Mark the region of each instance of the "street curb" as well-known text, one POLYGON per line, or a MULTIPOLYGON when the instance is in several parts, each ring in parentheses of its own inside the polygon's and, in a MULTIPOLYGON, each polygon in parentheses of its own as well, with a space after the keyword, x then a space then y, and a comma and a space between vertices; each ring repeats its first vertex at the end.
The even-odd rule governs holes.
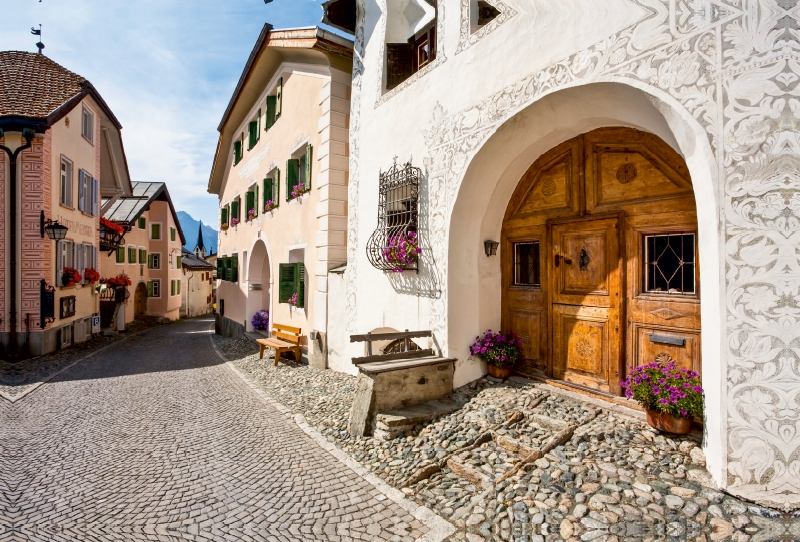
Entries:
POLYGON ((232 361, 227 361, 214 342, 210 332, 209 339, 216 354, 224 362, 226 366, 257 394, 262 401, 276 409, 293 421, 314 441, 338 460, 372 485, 379 491, 429 528, 429 532, 416 540, 420 542, 441 542, 455 532, 455 527, 446 520, 428 508, 417 504, 411 501, 399 490, 391 486, 373 474, 329 441, 308 423, 302 414, 296 414, 284 405, 270 397, 234 365, 232 361))

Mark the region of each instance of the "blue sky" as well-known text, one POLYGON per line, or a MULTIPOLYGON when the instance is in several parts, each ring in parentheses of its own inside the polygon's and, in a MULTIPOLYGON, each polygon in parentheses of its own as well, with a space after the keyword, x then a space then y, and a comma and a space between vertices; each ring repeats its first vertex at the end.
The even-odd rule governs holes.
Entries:
POLYGON ((90 79, 123 125, 123 140, 133 181, 166 181, 176 207, 217 228, 217 198, 206 189, 218 135, 216 129, 249 54, 265 21, 278 28, 318 25, 322 15, 321 0, 275 0, 267 5, 261 0, 85 0, 22 0, 4 3, 0 20, 0 50, 36 51, 37 37, 30 34, 30 28, 42 24, 45 54, 68 69, 90 79))

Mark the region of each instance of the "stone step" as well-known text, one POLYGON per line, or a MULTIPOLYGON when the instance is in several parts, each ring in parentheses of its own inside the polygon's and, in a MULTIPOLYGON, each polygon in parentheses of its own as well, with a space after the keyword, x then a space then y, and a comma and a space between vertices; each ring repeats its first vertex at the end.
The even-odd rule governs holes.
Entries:
POLYGON ((375 437, 381 440, 390 440, 403 433, 412 430, 415 425, 425 423, 458 410, 462 405, 458 402, 448 398, 442 398, 418 405, 396 408, 376 413, 375 437))

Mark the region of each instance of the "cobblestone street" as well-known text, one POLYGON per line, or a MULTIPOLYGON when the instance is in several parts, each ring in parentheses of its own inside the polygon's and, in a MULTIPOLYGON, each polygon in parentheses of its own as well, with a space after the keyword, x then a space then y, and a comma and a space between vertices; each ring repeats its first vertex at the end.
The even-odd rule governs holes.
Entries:
POLYGON ((190 320, 149 330, 134 340, 119 343, 78 364, 13 404, 0 398, 0 526, 0 540, 403 540, 439 540, 449 533, 435 534, 436 526, 447 529, 446 523, 389 490, 389 496, 325 449, 283 413, 266 403, 218 358, 209 339, 212 320, 190 320))

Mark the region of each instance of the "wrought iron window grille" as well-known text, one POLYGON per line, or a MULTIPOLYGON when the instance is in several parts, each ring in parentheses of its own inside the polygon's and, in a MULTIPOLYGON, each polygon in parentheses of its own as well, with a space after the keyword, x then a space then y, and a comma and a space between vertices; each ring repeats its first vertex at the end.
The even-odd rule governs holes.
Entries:
POLYGON ((398 166, 396 157, 393 165, 388 171, 379 173, 378 227, 369 238, 366 249, 367 256, 372 266, 380 270, 389 271, 400 269, 404 271, 418 271, 419 256, 415 254, 411 261, 396 261, 387 254, 387 247, 400 236, 406 237, 410 232, 417 233, 418 219, 419 186, 422 169, 412 166, 411 161, 398 166))

